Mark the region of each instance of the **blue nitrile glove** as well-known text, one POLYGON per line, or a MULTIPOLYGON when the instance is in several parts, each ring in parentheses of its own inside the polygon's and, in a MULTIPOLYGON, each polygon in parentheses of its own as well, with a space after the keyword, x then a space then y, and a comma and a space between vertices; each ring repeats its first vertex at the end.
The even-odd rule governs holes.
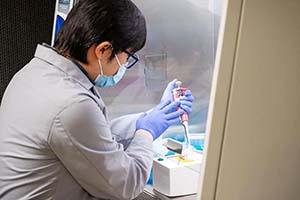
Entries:
POLYGON ((187 112, 188 114, 189 115, 192 111, 191 107, 192 107, 193 102, 194 98, 191 91, 190 90, 186 90, 185 95, 181 97, 180 96, 179 102, 180 100, 180 108, 181 108, 187 112))
POLYGON ((154 140, 160 136, 169 126, 179 123, 179 116, 183 114, 184 111, 181 109, 176 110, 177 107, 181 105, 179 101, 173 102, 169 101, 165 101, 156 106, 153 110, 146 114, 146 113, 139 118, 136 123, 136 130, 138 130, 142 129, 147 131, 151 133, 153 137, 154 140))
POLYGON ((159 102, 172 101, 173 101, 173 97, 172 90, 176 87, 176 83, 177 79, 172 80, 174 81, 169 82, 163 93, 162 98, 161 96, 161 101, 159 102))
MULTIPOLYGON (((191 91, 189 90, 187 90, 184 97, 180 97, 180 101, 181 103, 180 107, 185 110, 188 114, 190 114, 192 110, 191 109, 194 98, 191 91)), ((177 79, 175 79, 168 83, 168 84, 166 88, 163 93, 161 100, 161 102, 168 101, 168 100, 173 101, 173 97, 172 90, 176 88, 176 83, 177 79)))

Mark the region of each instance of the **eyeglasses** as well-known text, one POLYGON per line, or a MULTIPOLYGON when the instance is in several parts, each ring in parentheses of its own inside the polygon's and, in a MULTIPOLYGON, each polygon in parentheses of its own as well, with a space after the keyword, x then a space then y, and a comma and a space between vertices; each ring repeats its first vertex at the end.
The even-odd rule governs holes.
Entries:
POLYGON ((129 69, 135 65, 139 60, 139 56, 136 54, 132 54, 129 52, 125 50, 124 52, 128 54, 128 57, 126 62, 125 65, 126 68, 129 69))

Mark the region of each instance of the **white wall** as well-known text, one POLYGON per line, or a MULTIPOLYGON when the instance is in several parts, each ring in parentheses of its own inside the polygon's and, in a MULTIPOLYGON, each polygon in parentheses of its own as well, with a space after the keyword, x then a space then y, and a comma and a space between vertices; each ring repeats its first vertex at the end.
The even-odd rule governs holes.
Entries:
POLYGON ((214 94, 213 106, 209 115, 209 139, 207 143, 205 171, 201 180, 201 200, 300 200, 300 194, 300 69, 300 1, 296 0, 285 1, 273 0, 229 0, 228 9, 233 12, 228 12, 223 35, 222 48, 217 56, 219 60, 215 77, 218 81, 212 89, 214 94), (236 37, 237 41, 229 37, 229 33, 236 37), (231 17, 240 12, 240 18, 231 17), (235 48, 231 47, 235 43, 235 48))

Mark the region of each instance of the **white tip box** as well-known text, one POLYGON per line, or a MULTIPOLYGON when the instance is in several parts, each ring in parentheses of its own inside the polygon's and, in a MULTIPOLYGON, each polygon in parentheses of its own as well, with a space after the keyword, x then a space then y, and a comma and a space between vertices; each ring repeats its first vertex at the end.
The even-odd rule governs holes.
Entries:
POLYGON ((201 160, 188 161, 181 161, 175 156, 170 157, 155 158, 153 164, 153 189, 165 195, 170 197, 188 195, 197 193, 198 189, 198 184, 201 164, 201 160))

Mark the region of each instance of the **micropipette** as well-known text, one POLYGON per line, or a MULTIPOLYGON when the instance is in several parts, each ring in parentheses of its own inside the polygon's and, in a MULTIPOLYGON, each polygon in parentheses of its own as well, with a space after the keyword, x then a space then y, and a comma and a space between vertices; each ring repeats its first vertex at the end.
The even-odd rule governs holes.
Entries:
MULTIPOLYGON (((180 119, 184 128, 185 136, 185 140, 186 148, 189 148, 190 144, 189 135, 188 118, 188 114, 185 110, 184 112, 180 117, 180 119)), ((181 87, 182 83, 181 81, 176 81, 176 88, 172 90, 173 94, 173 97, 175 101, 180 99, 181 96, 184 96, 185 92, 188 89, 181 87)))

